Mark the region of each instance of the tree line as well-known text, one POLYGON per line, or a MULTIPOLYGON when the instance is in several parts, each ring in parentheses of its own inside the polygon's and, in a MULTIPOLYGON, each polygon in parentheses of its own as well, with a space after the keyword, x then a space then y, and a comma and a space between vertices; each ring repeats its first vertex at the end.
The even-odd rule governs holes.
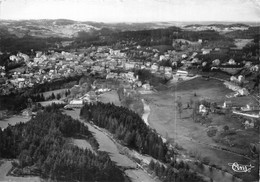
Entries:
POLYGON ((63 114, 59 111, 59 107, 53 106, 48 107, 26 123, 20 123, 14 126, 9 126, 2 131, 0 128, 0 158, 18 158, 16 174, 25 174, 23 169, 28 168, 30 169, 30 175, 38 175, 44 178, 49 178, 59 180, 74 181, 72 180, 83 181, 124 181, 123 173, 110 159, 106 152, 97 151, 98 144, 92 134, 85 125, 77 120, 72 119, 71 117, 63 114), (93 147, 96 151, 96 154, 87 149, 83 150, 69 143, 67 137, 79 137, 87 140, 93 147))
POLYGON ((166 165, 161 164, 158 162, 154 162, 152 159, 150 163, 148 166, 149 171, 153 171, 154 174, 159 177, 159 179, 163 182, 191 182, 189 181, 196 182, 203 182, 203 178, 202 180, 195 172, 191 172, 189 167, 188 164, 184 163, 183 161, 179 162, 173 161, 170 163, 166 165))
POLYGON ((141 153, 150 155, 157 159, 162 161, 166 161, 167 146, 158 135, 158 134, 151 129, 147 127, 147 126, 143 121, 139 115, 133 111, 123 107, 119 107, 112 104, 106 104, 98 102, 99 103, 95 103, 87 104, 81 109, 80 116, 88 121, 93 121, 97 126, 108 129, 112 133, 120 140, 121 140, 129 147, 135 149, 141 153))

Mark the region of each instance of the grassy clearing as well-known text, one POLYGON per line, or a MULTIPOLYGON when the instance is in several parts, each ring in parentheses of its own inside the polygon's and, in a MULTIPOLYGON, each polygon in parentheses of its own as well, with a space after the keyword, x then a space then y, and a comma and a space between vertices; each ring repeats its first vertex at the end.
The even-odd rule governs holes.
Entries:
POLYGON ((138 170, 126 170, 125 173, 128 174, 126 175, 130 177, 132 182, 141 182, 139 181, 144 182, 158 182, 159 180, 152 179, 149 175, 145 173, 140 169, 138 170))
POLYGON ((39 177, 21 177, 7 176, 8 172, 12 169, 12 162, 9 160, 3 160, 3 162, 0 166, 0 181, 5 181, 22 182, 39 182, 44 181, 39 177))
POLYGON ((100 99, 99 97, 100 102, 107 103, 112 103, 116 105, 116 106, 120 106, 121 105, 117 92, 114 90, 113 90, 109 92, 106 92, 100 95, 100 99))
POLYGON ((78 146, 80 148, 85 149, 83 150, 87 149, 93 152, 94 153, 96 153, 93 149, 91 145, 90 146, 90 142, 89 144, 85 139, 79 139, 71 138, 70 140, 69 138, 69 143, 73 145, 78 146))
POLYGON ((247 43, 248 45, 248 43, 253 41, 253 39, 235 39, 234 43, 237 47, 238 48, 242 49, 247 43))
POLYGON ((26 122, 30 120, 30 116, 29 118, 21 116, 22 115, 15 115, 13 116, 5 119, 1 119, 0 122, 0 127, 3 129, 8 127, 8 125, 14 125, 21 122, 26 122))

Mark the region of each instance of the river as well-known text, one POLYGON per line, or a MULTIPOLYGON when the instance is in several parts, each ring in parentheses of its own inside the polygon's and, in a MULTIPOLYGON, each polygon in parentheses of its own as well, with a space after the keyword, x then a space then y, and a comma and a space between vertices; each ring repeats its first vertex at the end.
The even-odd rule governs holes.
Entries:
POLYGON ((145 104, 147 103, 143 100, 145 99, 142 99, 142 102, 144 106, 144 112, 142 116, 142 118, 147 125, 149 125, 148 120, 148 119, 150 112, 150 108, 148 104, 145 104))

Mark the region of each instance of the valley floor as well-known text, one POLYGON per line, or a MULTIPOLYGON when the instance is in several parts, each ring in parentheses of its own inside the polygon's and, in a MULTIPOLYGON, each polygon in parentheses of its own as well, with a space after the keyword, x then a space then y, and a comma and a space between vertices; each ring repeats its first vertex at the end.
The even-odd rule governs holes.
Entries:
MULTIPOLYGON (((207 136, 206 127, 193 121, 191 116, 192 114, 192 109, 184 109, 181 118, 179 114, 176 110, 175 102, 180 96, 185 107, 191 97, 193 100, 210 99, 220 103, 225 100, 225 94, 231 92, 224 87, 223 87, 221 82, 215 82, 215 87, 213 83, 206 83, 203 87, 200 82, 208 82, 201 79, 203 78, 197 78, 201 80, 191 81, 185 85, 177 86, 171 90, 163 91, 152 94, 142 95, 143 99, 149 104, 151 111, 148 119, 149 125, 165 138, 172 143, 177 144, 182 148, 187 155, 192 155, 201 160, 205 157, 209 159, 210 163, 221 167, 229 172, 229 173, 234 174, 234 172, 228 164, 236 162, 247 165, 251 164, 257 166, 257 162, 244 155, 246 149, 228 147, 216 142, 211 138, 207 136), (220 149, 225 148, 231 151, 231 152, 220 149), (197 96, 193 97, 196 91, 197 96)), ((258 168, 257 167, 250 173, 240 174, 240 177, 249 181, 257 180, 257 172, 258 168)), ((235 123, 233 124, 230 120, 229 124, 235 127, 242 124, 235 123)), ((231 182, 231 178, 226 180, 231 182)), ((252 139, 256 137, 252 137, 252 139)))

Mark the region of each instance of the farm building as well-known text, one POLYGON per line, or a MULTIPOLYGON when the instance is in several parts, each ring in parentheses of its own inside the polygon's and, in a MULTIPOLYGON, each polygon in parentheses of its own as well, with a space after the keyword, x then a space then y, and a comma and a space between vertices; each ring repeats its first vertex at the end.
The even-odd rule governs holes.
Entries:
POLYGON ((179 76, 187 76, 188 74, 188 72, 186 71, 181 70, 177 70, 176 75, 179 76))

